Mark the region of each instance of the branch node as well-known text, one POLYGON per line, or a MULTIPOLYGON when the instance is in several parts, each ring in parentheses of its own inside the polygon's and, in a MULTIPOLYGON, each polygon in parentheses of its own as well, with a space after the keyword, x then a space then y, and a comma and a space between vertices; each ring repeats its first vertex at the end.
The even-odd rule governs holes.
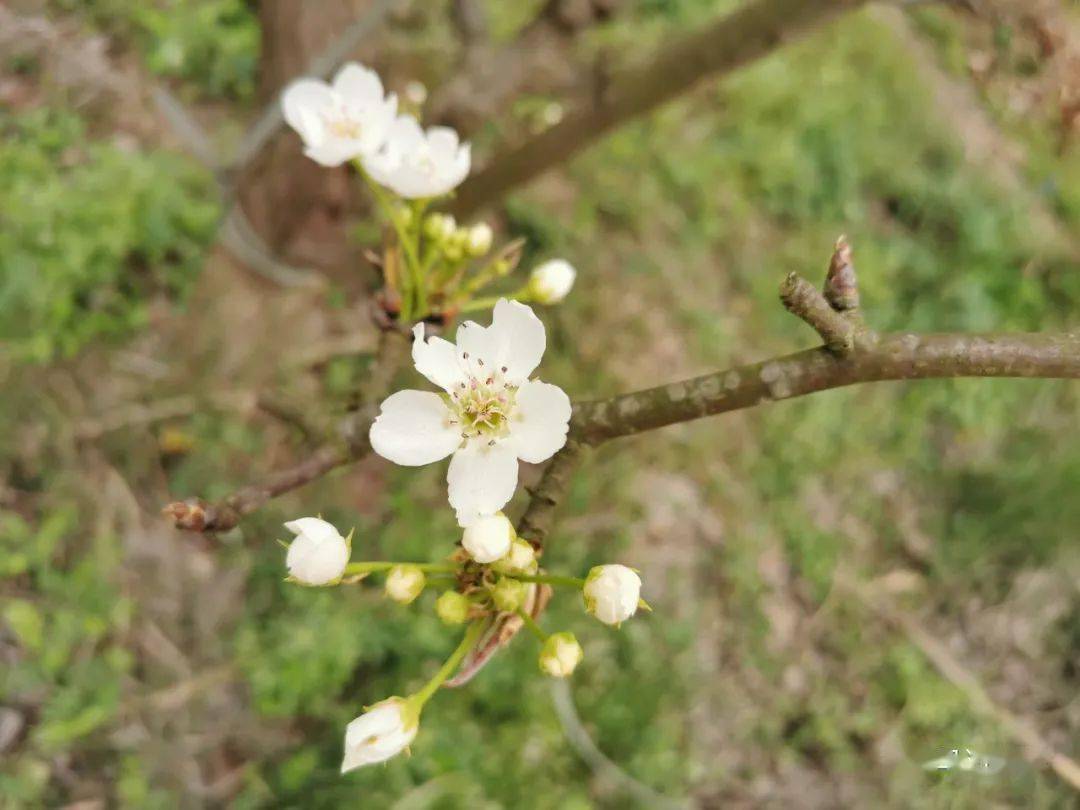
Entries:
POLYGON ((851 353, 855 347, 856 325, 834 309, 822 293, 809 282, 793 271, 786 278, 780 288, 780 298, 785 308, 807 323, 818 332, 828 349, 835 354, 843 356, 851 353))

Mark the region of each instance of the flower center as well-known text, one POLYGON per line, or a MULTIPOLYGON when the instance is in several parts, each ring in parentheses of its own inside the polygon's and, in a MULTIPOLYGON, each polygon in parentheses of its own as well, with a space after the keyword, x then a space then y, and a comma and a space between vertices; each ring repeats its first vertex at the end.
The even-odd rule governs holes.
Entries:
POLYGON ((484 376, 471 376, 450 394, 450 406, 454 416, 452 423, 460 426, 463 439, 484 438, 491 443, 509 434, 509 423, 515 409, 516 387, 507 384, 499 372, 484 376))
POLYGON ((417 170, 429 177, 435 177, 438 173, 438 167, 427 144, 422 144, 418 146, 413 158, 417 170))
POLYGON ((337 138, 355 140, 360 138, 362 131, 361 123, 351 116, 348 106, 342 103, 327 111, 323 117, 326 128, 337 138))

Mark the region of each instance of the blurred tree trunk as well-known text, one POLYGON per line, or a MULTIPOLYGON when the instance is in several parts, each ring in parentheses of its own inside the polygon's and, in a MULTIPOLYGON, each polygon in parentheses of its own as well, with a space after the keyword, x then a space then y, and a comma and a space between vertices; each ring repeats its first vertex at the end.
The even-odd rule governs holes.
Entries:
MULTIPOLYGON (((290 263, 323 269, 340 268, 349 260, 346 213, 351 195, 347 168, 324 169, 303 156, 299 138, 285 127, 246 168, 239 186, 239 201, 257 233, 275 253, 290 263)), ((262 102, 270 104, 290 81, 304 74, 309 64, 351 23, 363 13, 372 0, 261 0, 259 10, 262 32, 262 50, 259 71, 259 89, 262 102)))

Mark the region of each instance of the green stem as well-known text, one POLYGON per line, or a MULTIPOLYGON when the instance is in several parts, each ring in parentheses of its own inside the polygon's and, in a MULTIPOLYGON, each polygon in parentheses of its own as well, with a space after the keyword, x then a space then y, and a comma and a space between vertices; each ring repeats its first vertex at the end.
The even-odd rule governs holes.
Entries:
POLYGON ((438 689, 457 668, 465 656, 475 645, 484 630, 486 623, 482 621, 475 621, 470 625, 458 646, 428 683, 412 697, 419 711, 438 689))
POLYGON ((528 612, 519 607, 516 612, 521 617, 525 624, 537 637, 542 644, 546 643, 548 636, 528 612))
POLYGON ((458 567, 450 564, 432 563, 420 563, 385 561, 362 561, 350 563, 346 566, 344 576, 385 571, 399 565, 411 565, 426 573, 457 573, 458 567))
POLYGON ((544 574, 540 575, 512 574, 511 577, 520 581, 572 587, 579 589, 583 588, 585 584, 585 580, 581 578, 577 578, 566 576, 544 574))
MULTIPOLYGON (((378 183, 363 168, 360 159, 353 161, 353 165, 369 187, 378 204, 393 227, 403 250, 410 277, 410 289, 403 291, 401 320, 405 322, 421 317, 426 313, 427 303, 423 272, 417 253, 416 240, 399 216, 396 208, 390 198, 378 183)), ((423 207, 416 207, 413 218, 418 220, 423 207)))

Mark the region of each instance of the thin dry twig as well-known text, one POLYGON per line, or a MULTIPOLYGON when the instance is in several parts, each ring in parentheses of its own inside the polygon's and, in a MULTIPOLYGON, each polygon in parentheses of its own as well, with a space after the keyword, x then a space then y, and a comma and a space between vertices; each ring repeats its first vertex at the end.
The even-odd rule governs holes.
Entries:
POLYGON ((995 702, 974 674, 936 637, 913 616, 891 604, 880 594, 872 594, 865 584, 860 583, 841 570, 836 574, 836 584, 885 622, 901 631, 911 643, 921 651, 941 675, 961 691, 975 710, 997 721, 1024 750, 1033 763, 1044 762, 1064 781, 1076 790, 1080 792, 1080 764, 1054 748, 1027 719, 1018 716, 995 702))

